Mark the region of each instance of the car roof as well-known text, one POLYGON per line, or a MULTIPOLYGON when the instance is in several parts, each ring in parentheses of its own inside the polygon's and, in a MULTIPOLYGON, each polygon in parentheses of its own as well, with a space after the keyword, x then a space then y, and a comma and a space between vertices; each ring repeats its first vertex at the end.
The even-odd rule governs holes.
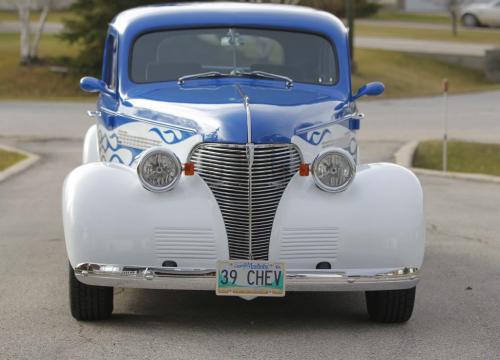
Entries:
POLYGON ((140 33, 161 29, 202 26, 263 26, 307 30, 319 33, 328 32, 341 36, 345 35, 346 30, 342 22, 336 17, 326 12, 321 11, 306 7, 289 5, 222 2, 215 3, 183 3, 143 6, 124 11, 116 16, 110 24, 120 36, 133 37, 140 33))

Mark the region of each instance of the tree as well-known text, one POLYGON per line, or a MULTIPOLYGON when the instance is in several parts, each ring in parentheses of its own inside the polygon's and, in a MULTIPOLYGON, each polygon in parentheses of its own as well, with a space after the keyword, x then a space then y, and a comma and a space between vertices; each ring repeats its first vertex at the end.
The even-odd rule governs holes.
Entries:
MULTIPOLYGON (((70 43, 79 45, 80 49, 78 56, 73 62, 74 67, 81 72, 96 76, 100 73, 102 57, 108 25, 117 14, 127 9, 140 6, 158 3, 174 2, 173 0, 122 0, 118 1, 114 0, 75 0, 70 7, 71 16, 64 20, 64 30, 61 37, 70 43)), ((175 2, 181 2, 184 0, 176 0, 175 2)))
POLYGON ((461 5, 464 3, 464 0, 433 0, 434 3, 438 5, 442 6, 446 8, 450 16, 452 28, 452 33, 455 37, 457 34, 457 30, 459 10, 461 5))
POLYGON ((10 0, 17 7, 20 24, 20 64, 27 65, 38 61, 38 52, 40 39, 51 7, 51 0, 43 0, 37 1, 41 8, 41 13, 34 34, 32 42, 31 39, 31 35, 30 12, 32 8, 37 2, 33 0, 10 0))

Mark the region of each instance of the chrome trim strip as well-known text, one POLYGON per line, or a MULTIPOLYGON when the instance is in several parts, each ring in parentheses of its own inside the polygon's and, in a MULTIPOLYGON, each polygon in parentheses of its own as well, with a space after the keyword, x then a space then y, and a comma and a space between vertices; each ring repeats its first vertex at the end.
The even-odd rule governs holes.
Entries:
POLYGON ((101 117, 101 113, 102 112, 98 111, 87 110, 87 115, 90 117, 101 117))
POLYGON ((126 117, 132 119, 159 126, 167 127, 178 130, 191 132, 194 134, 198 133, 198 131, 194 129, 168 123, 154 120, 141 117, 134 115, 117 112, 111 110, 103 107, 101 107, 101 111, 106 113, 109 115, 126 117))
MULTIPOLYGON (((91 285, 119 287, 173 289, 214 290, 215 284, 216 270, 207 268, 178 268, 131 266, 88 263, 82 263, 74 268, 76 277, 82 282, 91 285)), ((353 274, 332 270, 286 270, 286 291, 341 291, 402 289, 415 286, 419 279, 419 269, 415 267, 404 267, 385 272, 380 272, 353 274)))
POLYGON ((296 131, 294 135, 300 135, 308 132, 326 127, 333 125, 352 119, 357 119, 362 120, 366 116, 362 113, 357 113, 359 114, 351 114, 341 118, 342 119, 335 119, 330 121, 315 125, 312 125, 308 127, 302 128, 296 131))

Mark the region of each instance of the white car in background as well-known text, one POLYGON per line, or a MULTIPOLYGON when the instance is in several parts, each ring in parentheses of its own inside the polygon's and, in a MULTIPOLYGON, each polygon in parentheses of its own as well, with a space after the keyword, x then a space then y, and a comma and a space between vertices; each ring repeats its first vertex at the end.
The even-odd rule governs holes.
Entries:
POLYGON ((461 21, 463 25, 468 27, 483 26, 493 26, 497 27, 500 26, 500 0, 484 0, 482 1, 476 1, 473 3, 463 7, 461 10, 461 21))

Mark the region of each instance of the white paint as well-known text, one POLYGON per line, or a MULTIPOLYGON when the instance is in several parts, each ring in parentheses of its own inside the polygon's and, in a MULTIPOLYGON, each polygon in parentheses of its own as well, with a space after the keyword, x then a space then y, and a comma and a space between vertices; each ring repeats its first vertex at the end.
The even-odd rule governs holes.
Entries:
POLYGON ((376 163, 359 166, 355 179, 348 189, 340 193, 326 193, 315 186, 312 177, 295 176, 286 189, 276 213, 270 245, 270 261, 281 261, 284 256, 281 248, 285 231, 295 230, 296 248, 304 244, 310 243, 310 250, 315 246, 323 250, 323 254, 316 256, 311 250, 312 256, 287 260, 287 268, 296 269, 314 269, 318 262, 327 261, 332 263, 332 268, 341 271, 369 271, 380 268, 393 268, 409 266, 421 267, 424 254, 425 231, 423 207, 423 194, 419 181, 411 171, 397 165, 385 163, 376 163), (324 234, 313 238, 308 234, 324 234), (301 238, 301 228, 304 234, 301 238))
POLYGON ((99 151, 97 143, 97 129, 96 125, 92 125, 86 133, 84 140, 82 163, 85 164, 91 162, 99 162, 99 151))
POLYGON ((168 234, 168 229, 173 229, 171 234, 213 231, 213 245, 217 254, 213 259, 203 258, 199 255, 205 254, 202 249, 196 252, 197 238, 187 239, 185 234, 177 239, 168 238, 162 243, 164 247, 180 245, 192 249, 192 256, 171 259, 177 262, 177 266, 215 268, 215 259, 228 259, 227 237, 222 217, 215 199, 205 182, 198 176, 183 176, 175 188, 167 193, 152 193, 143 188, 134 169, 126 166, 106 163, 90 163, 74 169, 66 178, 63 188, 63 218, 66 246, 70 262, 73 266, 86 262, 148 266, 161 266, 163 261, 169 259, 166 254, 163 258, 159 256, 159 250, 155 250, 155 231, 168 234), (191 241, 191 247, 186 243, 191 241))

